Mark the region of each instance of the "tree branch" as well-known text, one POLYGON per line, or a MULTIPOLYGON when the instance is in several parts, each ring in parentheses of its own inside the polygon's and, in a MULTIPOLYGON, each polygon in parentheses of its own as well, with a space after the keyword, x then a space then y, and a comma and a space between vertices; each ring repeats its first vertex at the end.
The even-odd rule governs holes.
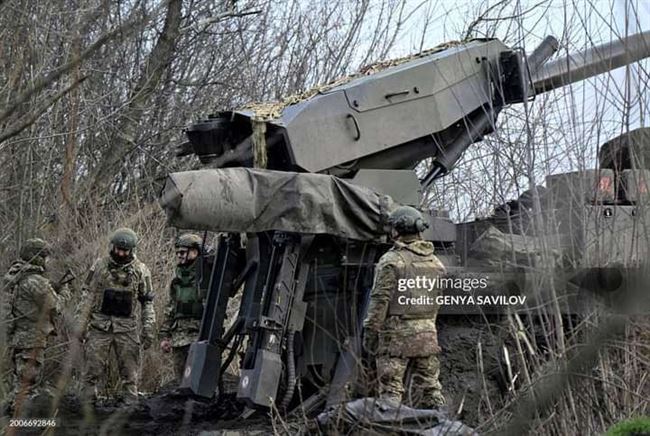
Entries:
POLYGON ((246 11, 237 13, 233 12, 227 12, 217 15, 213 17, 207 18, 189 26, 184 27, 179 32, 184 33, 191 30, 195 30, 201 27, 204 29, 199 32, 205 31, 208 26, 215 23, 222 21, 227 18, 241 17, 259 14, 263 11, 259 10, 254 10, 250 11, 246 11))
POLYGON ((23 104, 33 96, 41 91, 64 75, 69 72, 83 61, 91 56, 99 49, 115 37, 127 33, 138 24, 146 20, 146 18, 141 18, 128 21, 124 24, 105 34, 92 44, 78 56, 74 57, 71 61, 57 68, 53 71, 40 79, 30 88, 9 104, 7 109, 0 113, 0 123, 10 116, 23 104))
POLYGON ((84 76, 75 81, 69 86, 52 97, 30 114, 21 122, 17 123, 17 125, 10 127, 8 131, 0 135, 0 144, 5 141, 21 133, 25 129, 29 127, 33 124, 53 105, 64 96, 79 86, 82 82, 86 80, 87 76, 84 76))
POLYGON ((147 103, 168 70, 174 58, 176 42, 180 35, 180 27, 182 19, 182 0, 170 0, 168 6, 163 29, 155 45, 147 58, 142 72, 131 94, 126 110, 122 116, 121 121, 118 125, 118 138, 110 143, 102 155, 102 164, 94 176, 94 186, 102 186, 111 181, 109 175, 115 165, 123 159, 127 152, 128 146, 136 143, 137 130, 147 107, 147 103))

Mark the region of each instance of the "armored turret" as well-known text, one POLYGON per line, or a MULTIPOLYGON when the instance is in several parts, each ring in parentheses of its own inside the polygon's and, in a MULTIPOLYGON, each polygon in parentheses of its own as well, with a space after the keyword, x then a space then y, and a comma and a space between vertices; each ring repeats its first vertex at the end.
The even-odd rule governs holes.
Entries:
MULTIPOLYGON (((189 140, 178 149, 178 155, 196 154, 208 169, 172 174, 167 179, 161 201, 172 226, 221 232, 215 256, 203 259, 208 295, 198 340, 191 346, 182 385, 198 395, 211 396, 245 338, 246 351, 240 362, 238 397, 252 407, 291 406, 298 378, 311 388, 312 398, 304 402, 315 407, 323 402, 322 392, 329 392, 328 404, 340 401, 358 361, 360 323, 373 278, 374 264, 388 247, 384 229, 389 211, 400 204, 419 205, 419 190, 450 171, 468 147, 494 131, 496 119, 504 107, 529 100, 536 95, 650 56, 650 33, 643 33, 548 62, 559 46, 550 36, 529 56, 494 39, 480 39, 446 45, 409 58, 384 63, 328 85, 272 105, 249 105, 239 110, 223 111, 186 129, 189 140), (241 303, 230 328, 226 329, 226 306, 241 287, 241 303), (420 181, 411 170, 425 158, 432 158, 432 170, 420 181), (242 244, 240 233, 246 233, 246 246, 242 244), (223 350, 233 350, 224 358, 223 350)), ((438 255, 447 256, 452 268, 458 247, 455 225, 443 216, 431 216, 427 238, 435 242, 438 255)), ((623 159, 615 153, 612 163, 623 159)))

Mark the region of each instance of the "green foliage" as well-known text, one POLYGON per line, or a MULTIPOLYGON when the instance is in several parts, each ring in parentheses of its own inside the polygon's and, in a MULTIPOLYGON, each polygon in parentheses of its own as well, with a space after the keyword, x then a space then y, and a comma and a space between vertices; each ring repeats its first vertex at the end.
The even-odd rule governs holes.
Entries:
POLYGON ((606 434, 606 436, 650 436, 650 417, 641 417, 626 420, 618 423, 611 427, 606 434))

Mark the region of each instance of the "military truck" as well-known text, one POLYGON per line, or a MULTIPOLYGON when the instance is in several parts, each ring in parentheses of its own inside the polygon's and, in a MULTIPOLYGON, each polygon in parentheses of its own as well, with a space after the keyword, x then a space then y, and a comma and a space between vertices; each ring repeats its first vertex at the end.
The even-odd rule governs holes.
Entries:
MULTIPOLYGON (((179 146, 178 155, 196 154, 206 169, 169 174, 160 199, 170 224, 178 228, 219 232, 215 256, 203 258, 200 284, 208 291, 199 337, 191 347, 181 385, 197 395, 211 397, 221 382, 225 369, 236 358, 239 362, 237 397, 251 408, 277 407, 286 410, 299 403, 308 409, 336 404, 354 395, 349 388, 361 361, 359 334, 376 261, 390 245, 386 237, 386 218, 397 204, 420 205, 420 192, 451 170, 467 148, 495 130, 495 121, 504 107, 529 101, 539 94, 650 56, 650 33, 646 32, 549 62, 559 43, 550 36, 528 56, 496 39, 480 39, 451 44, 353 76, 276 105, 220 112, 186 129, 189 141, 179 146), (413 169, 419 162, 432 158, 431 170, 419 180, 413 169), (241 298, 237 315, 227 320, 227 305, 233 298, 241 298)), ((592 249, 594 232, 600 232, 589 219, 581 221, 579 232, 558 233, 558 244, 550 248, 529 250, 524 236, 537 237, 529 230, 530 210, 515 218, 514 207, 491 218, 457 226, 442 211, 429 214, 430 227, 424 237, 432 241, 451 274, 492 274, 496 283, 489 291, 507 290, 511 294, 539 290, 527 284, 545 275, 527 272, 531 255, 540 255, 538 266, 558 261, 586 265, 602 252, 592 249), (505 229, 500 223, 505 214, 506 221, 516 222, 517 232, 509 230, 506 244, 527 259, 505 270, 487 262, 471 265, 472 255, 496 239, 502 242, 505 229), (521 250, 511 241, 518 236, 524 246, 521 250), (567 259, 567 253, 578 248, 580 252, 567 259)), ((634 207, 629 196, 634 176, 606 166, 590 176, 572 175, 550 176, 547 191, 560 194, 562 178, 597 184, 610 194, 598 191, 600 203, 572 208, 557 207, 540 222, 545 225, 556 219, 561 229, 573 230, 578 214, 606 219, 607 209, 631 221, 634 207), (627 196, 619 197, 623 185, 627 196)), ((528 204, 522 198, 516 203, 523 212, 528 204)))

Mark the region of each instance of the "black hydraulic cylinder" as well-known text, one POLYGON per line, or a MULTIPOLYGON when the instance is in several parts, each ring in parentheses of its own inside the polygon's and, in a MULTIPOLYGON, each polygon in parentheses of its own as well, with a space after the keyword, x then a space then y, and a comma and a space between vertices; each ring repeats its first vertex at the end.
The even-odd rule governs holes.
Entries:
POLYGON ((480 140, 485 133, 491 131, 491 127, 495 116, 487 110, 478 113, 476 117, 467 122, 466 129, 451 143, 440 152, 433 164, 433 168, 422 181, 423 186, 426 188, 437 178, 442 176, 452 169, 455 164, 465 151, 471 144, 480 140))

